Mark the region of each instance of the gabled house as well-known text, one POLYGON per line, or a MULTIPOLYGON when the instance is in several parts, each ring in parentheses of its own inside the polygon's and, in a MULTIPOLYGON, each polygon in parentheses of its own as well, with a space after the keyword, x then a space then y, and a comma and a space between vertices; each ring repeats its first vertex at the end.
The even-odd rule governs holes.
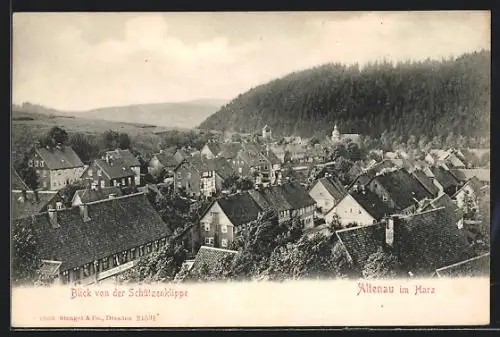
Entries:
POLYGON ((134 172, 135 176, 134 178, 136 186, 140 186, 141 182, 141 172, 140 167, 141 165, 138 159, 131 153, 129 149, 121 150, 122 149, 118 149, 111 151, 107 151, 103 157, 104 160, 111 159, 121 159, 125 165, 131 169, 134 172))
POLYGON ((479 198, 486 196, 483 192, 482 187, 484 186, 477 177, 471 177, 451 198, 456 201, 458 207, 462 209, 467 209, 465 208, 471 207, 474 209, 478 209, 478 202, 479 198), (468 204, 469 201, 472 204, 468 204))
POLYGON ((62 210, 50 209, 46 212, 14 221, 13 226, 29 226, 33 228, 38 242, 37 249, 42 260, 48 261, 57 272, 59 283, 88 285, 118 274, 133 267, 139 258, 161 248, 167 244, 167 238, 172 235, 168 225, 162 221, 160 216, 142 193, 138 193, 90 203, 62 210))
POLYGON ((397 169, 395 170, 382 173, 375 176, 366 187, 374 193, 390 208, 402 213, 411 213, 415 211, 418 205, 418 202, 426 198, 431 198, 432 196, 424 187, 420 182, 404 169, 397 169))
POLYGON ((201 245, 226 248, 233 242, 235 238, 245 225, 257 219, 262 210, 256 202, 251 197, 248 193, 242 193, 221 198, 213 201, 200 218, 199 227, 194 229, 198 233, 192 237, 197 239, 193 240, 194 245, 201 245))
POLYGON ((76 206, 101 200, 109 199, 122 196, 123 195, 122 190, 118 187, 113 186, 101 188, 99 185, 92 185, 84 189, 78 190, 74 193, 72 200, 72 206, 76 206))
POLYGON ((421 203, 419 208, 417 212, 422 212, 442 208, 444 207, 449 213, 454 222, 459 229, 463 228, 464 222, 464 213, 447 194, 441 193, 439 196, 431 200, 425 200, 421 203))
POLYGON ((433 166, 429 168, 432 175, 431 178, 436 180, 442 188, 445 193, 451 196, 456 193, 459 188, 461 184, 459 180, 448 170, 440 165, 438 166, 433 166))
POLYGON ((47 211, 49 205, 53 205, 54 208, 61 209, 65 208, 64 200, 61 197, 57 191, 29 190, 24 189, 22 190, 11 190, 11 218, 14 219, 20 218, 37 214, 47 211))
POLYGON ((220 155, 221 150, 221 146, 218 142, 208 141, 204 146, 201 151, 201 155, 207 158, 207 159, 211 159, 215 158, 220 155))
POLYGON ((318 208, 318 212, 323 216, 329 213, 332 208, 346 196, 347 191, 337 177, 325 177, 321 178, 314 182, 309 191, 309 195, 314 199, 316 203, 318 208))
POLYGON ((434 181, 428 176, 426 175, 424 171, 417 169, 411 173, 416 180, 424 186, 424 188, 428 191, 432 198, 433 197, 437 197, 439 194, 442 188, 439 184, 434 181))
POLYGON ((93 184, 102 188, 115 186, 116 187, 135 187, 135 178, 136 174, 127 164, 123 159, 119 158, 116 159, 109 156, 104 159, 95 159, 90 166, 86 169, 81 177, 82 180, 90 180, 93 184))
POLYGON ((380 250, 390 252, 396 256, 402 264, 404 272, 417 277, 431 277, 436 270, 474 257, 474 253, 468 243, 465 233, 456 226, 454 216, 445 207, 428 211, 405 216, 394 215, 378 223, 367 226, 350 228, 336 231, 337 237, 345 249, 349 259, 358 272, 363 269, 371 255, 380 250))
POLYGON ((262 210, 272 209, 278 213, 278 220, 281 222, 291 219, 293 217, 297 217, 302 220, 306 229, 314 226, 314 213, 316 206, 316 202, 300 184, 292 182, 279 185, 266 187, 248 191, 250 195, 262 210))
POLYGON ((32 150, 29 155, 28 165, 37 171, 39 183, 39 188, 43 190, 58 190, 69 184, 78 181, 85 169, 84 164, 75 152, 70 146, 62 145, 58 145, 54 147, 41 147, 37 145, 32 150))
POLYGON ((436 165, 445 164, 448 166, 455 168, 465 168, 466 166, 463 160, 457 155, 453 149, 447 150, 433 149, 426 155, 425 160, 431 165, 436 165))
POLYGON ((334 215, 337 215, 342 227, 353 226, 365 226, 370 225, 386 216, 389 216, 396 211, 382 201, 376 194, 362 186, 349 192, 325 215, 325 221, 330 224, 334 215))
POLYGON ((167 177, 173 177, 174 172, 175 168, 183 161, 179 161, 175 156, 175 151, 168 151, 160 150, 160 152, 153 154, 148 164, 148 171, 152 176, 157 176, 163 171, 165 171, 167 177))
POLYGON ((191 261, 187 261, 183 264, 182 269, 185 269, 178 273, 183 275, 179 277, 176 274, 176 278, 179 281, 185 280, 189 280, 192 275, 196 275, 198 273, 202 274, 207 273, 209 274, 213 272, 219 262, 224 259, 229 258, 234 258, 239 252, 237 251, 212 247, 213 246, 201 246, 196 255, 195 259, 191 261))

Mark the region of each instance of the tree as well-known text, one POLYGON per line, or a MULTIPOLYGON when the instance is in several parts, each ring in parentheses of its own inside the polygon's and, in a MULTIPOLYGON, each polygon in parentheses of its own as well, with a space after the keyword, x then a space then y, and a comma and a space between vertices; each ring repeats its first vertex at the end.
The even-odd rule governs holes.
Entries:
POLYGON ((131 147, 131 141, 127 133, 120 133, 118 137, 118 145, 120 149, 130 149, 131 147))
POLYGON ((39 185, 39 176, 37 173, 35 168, 28 165, 29 157, 28 155, 25 155, 22 161, 17 165, 16 169, 20 176, 26 184, 30 189, 34 190, 38 189, 39 185))
POLYGON ((54 146, 58 144, 65 144, 68 140, 68 133, 63 129, 57 126, 53 126, 48 132, 41 140, 42 145, 49 146, 54 146))
POLYGON ((385 252, 381 248, 376 252, 369 256, 367 261, 362 270, 362 277, 369 279, 392 278, 398 276, 400 272, 401 263, 397 257, 391 253, 385 252))
POLYGON ((81 133, 75 133, 69 138, 69 143, 73 149, 83 162, 87 163, 98 156, 99 152, 99 148, 97 144, 90 140, 88 137, 81 133))
POLYGON ((38 254, 38 240, 33 228, 29 222, 14 222, 13 227, 12 238, 11 236, 13 250, 12 255, 12 282, 16 285, 33 284, 39 277, 38 271, 41 266, 41 261, 38 254))
POLYGON ((359 147, 356 143, 352 142, 350 142, 347 147, 347 157, 352 161, 357 161, 361 160, 361 151, 359 147))

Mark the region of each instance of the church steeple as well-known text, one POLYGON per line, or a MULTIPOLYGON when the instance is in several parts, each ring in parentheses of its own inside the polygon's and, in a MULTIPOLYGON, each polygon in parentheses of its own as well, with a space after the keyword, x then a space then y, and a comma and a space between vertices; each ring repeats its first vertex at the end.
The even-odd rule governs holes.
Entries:
POLYGON ((339 133, 337 124, 335 124, 334 129, 332 132, 331 138, 333 142, 336 142, 340 140, 340 131, 339 133))

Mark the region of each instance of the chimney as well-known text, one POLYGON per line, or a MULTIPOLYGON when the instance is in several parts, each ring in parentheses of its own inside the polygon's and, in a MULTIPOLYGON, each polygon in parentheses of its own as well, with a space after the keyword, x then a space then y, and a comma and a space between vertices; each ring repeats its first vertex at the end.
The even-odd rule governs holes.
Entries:
POLYGON ((52 226, 52 228, 58 228, 60 227, 58 223, 57 216, 57 211, 51 206, 48 210, 49 219, 52 226))
POLYGON ((37 190, 33 190, 34 195, 34 199, 35 203, 39 203, 40 201, 39 197, 38 192, 37 190))
POLYGON ((386 223, 385 236, 385 241, 387 245, 392 247, 394 243, 394 236, 395 226, 397 226, 399 222, 399 216, 397 215, 393 215, 388 218, 388 219, 386 223))
POLYGON ((80 211, 80 215, 81 215, 84 222, 87 222, 91 220, 89 216, 88 215, 88 206, 85 204, 81 204, 80 206, 79 204, 80 211))

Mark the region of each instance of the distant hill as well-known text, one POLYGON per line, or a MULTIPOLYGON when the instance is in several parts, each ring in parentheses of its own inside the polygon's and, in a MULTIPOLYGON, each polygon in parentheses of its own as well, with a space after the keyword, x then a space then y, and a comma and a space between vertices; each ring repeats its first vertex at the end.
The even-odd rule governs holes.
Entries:
POLYGON ((14 110, 39 114, 57 116, 71 116, 80 118, 132 123, 150 124, 172 128, 192 128, 198 125, 202 121, 221 107, 224 102, 219 100, 205 99, 201 99, 192 101, 169 103, 163 103, 141 104, 125 106, 109 107, 102 108, 85 111, 61 111, 29 103, 25 103, 21 106, 13 106, 14 110))
POLYGON ((266 123, 273 129, 273 135, 283 136, 293 134, 303 136, 324 135, 331 132, 335 123, 339 125, 340 131, 366 134, 377 137, 384 131, 393 132, 405 138, 410 135, 442 136, 451 133, 467 136, 489 136, 490 96, 490 51, 482 51, 462 55, 458 58, 440 61, 408 62, 393 64, 384 62, 371 64, 364 67, 329 64, 290 74, 242 93, 205 120, 198 128, 226 131, 251 132, 259 131, 266 123))

